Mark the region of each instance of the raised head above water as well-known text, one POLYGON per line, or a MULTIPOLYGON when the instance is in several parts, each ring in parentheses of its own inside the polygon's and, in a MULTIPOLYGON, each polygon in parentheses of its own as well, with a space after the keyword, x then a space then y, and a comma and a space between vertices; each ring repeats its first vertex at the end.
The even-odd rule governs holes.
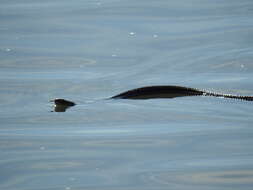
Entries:
POLYGON ((51 102, 54 102, 54 111, 57 112, 65 112, 68 108, 76 105, 75 103, 64 99, 53 99, 55 100, 51 100, 51 102))

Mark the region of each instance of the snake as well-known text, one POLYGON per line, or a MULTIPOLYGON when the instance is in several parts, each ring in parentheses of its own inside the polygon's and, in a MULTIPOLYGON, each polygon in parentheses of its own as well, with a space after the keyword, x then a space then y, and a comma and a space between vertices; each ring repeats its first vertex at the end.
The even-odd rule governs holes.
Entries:
MULTIPOLYGON (((201 90, 194 88, 187 87, 181 86, 166 85, 162 85, 160 86, 148 86, 137 88, 120 93, 107 99, 134 99, 138 100, 145 99, 166 98, 172 98, 188 96, 211 96, 216 97, 229 98, 248 101, 253 101, 253 96, 247 96, 228 94, 218 93, 201 90)), ((51 101, 54 102, 55 109, 53 110, 56 112, 65 112, 68 108, 76 105, 76 103, 75 102, 59 98, 55 99, 51 101)))

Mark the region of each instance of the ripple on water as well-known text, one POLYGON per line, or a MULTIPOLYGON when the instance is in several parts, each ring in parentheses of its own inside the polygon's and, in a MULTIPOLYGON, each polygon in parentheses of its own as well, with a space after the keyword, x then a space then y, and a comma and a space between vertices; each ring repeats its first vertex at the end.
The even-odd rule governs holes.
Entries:
POLYGON ((158 185, 173 185, 178 186, 187 185, 192 186, 190 185, 197 187, 198 185, 201 186, 205 186, 205 185, 209 187, 215 186, 232 187, 237 186, 237 185, 241 187, 244 186, 252 186, 253 184, 253 170, 245 169, 225 169, 223 170, 205 171, 183 172, 174 171, 160 172, 148 172, 141 176, 142 178, 143 179, 149 183, 155 183, 158 185))

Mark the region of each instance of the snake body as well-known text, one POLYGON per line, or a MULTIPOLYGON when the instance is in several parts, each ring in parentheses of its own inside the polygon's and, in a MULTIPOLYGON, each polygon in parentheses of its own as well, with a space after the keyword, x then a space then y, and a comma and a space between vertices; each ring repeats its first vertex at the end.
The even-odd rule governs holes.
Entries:
POLYGON ((148 86, 146 87, 138 88, 124 92, 110 98, 129 99, 143 99, 164 98, 172 98, 186 96, 211 96, 228 98, 239 99, 249 101, 253 101, 253 96, 245 96, 226 94, 222 94, 211 92, 200 90, 193 88, 178 86, 148 86))

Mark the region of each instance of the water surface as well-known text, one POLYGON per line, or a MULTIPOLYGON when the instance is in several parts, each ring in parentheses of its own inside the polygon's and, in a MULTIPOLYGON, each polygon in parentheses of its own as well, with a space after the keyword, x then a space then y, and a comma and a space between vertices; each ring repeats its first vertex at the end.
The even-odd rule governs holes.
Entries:
POLYGON ((103 189, 107 190, 172 189, 218 189, 253 189, 253 156, 252 103, 243 101, 211 97, 187 97, 171 99, 141 100, 103 100, 128 89, 149 85, 181 85, 225 93, 253 95, 253 42, 252 38, 253 28, 253 4, 252 0, 237 1, 233 0, 149 1, 122 1, 118 0, 98 1, 19 1, 15 0, 1 2, 0 13, 1 22, 0 31, 0 106, 0 189, 13 190, 103 189), (79 104, 63 113, 50 112, 54 109, 49 101, 55 98, 64 98, 75 101, 79 104))

